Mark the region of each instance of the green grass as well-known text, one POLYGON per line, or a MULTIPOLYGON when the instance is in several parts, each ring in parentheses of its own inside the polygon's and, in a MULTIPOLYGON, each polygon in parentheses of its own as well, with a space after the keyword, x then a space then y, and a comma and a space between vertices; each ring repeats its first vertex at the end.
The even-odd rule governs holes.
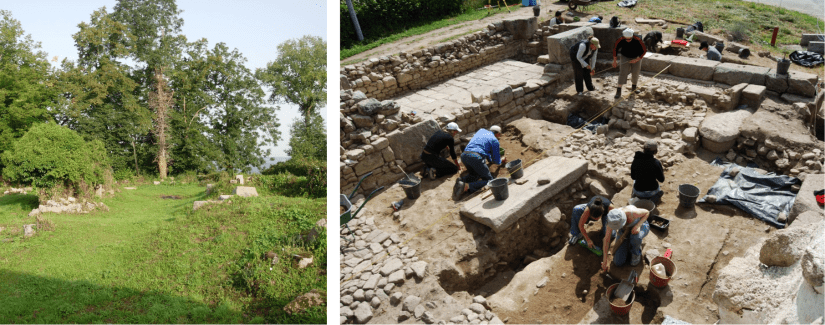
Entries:
MULTIPOLYGON (((341 60, 372 49, 384 44, 391 43, 402 39, 408 37, 419 35, 441 28, 458 24, 469 21, 478 20, 494 15, 501 12, 506 12, 506 9, 500 8, 495 8, 490 10, 468 10, 454 17, 444 19, 428 23, 408 29, 402 32, 393 34, 376 40, 366 40, 349 48, 342 48, 340 56, 341 60)), ((344 62, 342 65, 352 64, 356 61, 351 62, 344 62)))
POLYGON ((773 51, 783 52, 779 49, 770 47, 770 42, 774 27, 779 27, 779 33, 776 44, 798 44, 803 33, 821 33, 825 26, 825 22, 815 17, 794 11, 758 3, 748 2, 737 0, 647 0, 639 2, 633 9, 618 8, 613 1, 589 6, 588 11, 598 12, 608 19, 614 15, 619 16, 621 20, 632 21, 635 17, 654 18, 660 18, 692 24, 697 21, 703 22, 705 31, 719 35, 731 34, 737 42, 749 42, 763 46, 773 51))
POLYGON ((290 316, 283 311, 283 306, 299 295, 313 289, 326 290, 326 236, 311 244, 295 238, 325 215, 325 199, 288 198, 284 197, 233 198, 233 204, 213 205, 191 212, 193 201, 204 199, 204 188, 196 185, 142 185, 136 190, 119 192, 116 197, 103 200, 112 210, 87 214, 43 214, 54 227, 53 231, 40 231, 31 238, 22 238, 21 225, 37 222, 28 213, 37 203, 37 198, 30 195, 9 195, 0 197, 0 227, 7 227, 0 235, 0 323, 254 323, 258 322, 289 323, 326 323, 325 306, 313 307, 304 313, 290 316), (290 253, 313 254, 316 263, 304 270, 293 267, 290 253), (272 265, 261 257, 271 249, 281 257, 278 264, 272 265), (177 195, 182 199, 161 199, 160 195, 177 195))

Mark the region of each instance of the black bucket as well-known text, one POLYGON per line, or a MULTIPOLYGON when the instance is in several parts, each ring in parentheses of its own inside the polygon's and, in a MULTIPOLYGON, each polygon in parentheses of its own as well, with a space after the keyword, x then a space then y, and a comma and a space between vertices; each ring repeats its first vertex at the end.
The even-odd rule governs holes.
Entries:
POLYGON ((534 6, 533 8, 534 16, 536 17, 540 16, 540 10, 541 10, 540 6, 534 6))
POLYGON ((409 175, 403 179, 399 182, 405 193, 407 198, 413 200, 418 198, 421 194, 421 180, 415 176, 409 175))
POLYGON ((498 178, 489 182, 489 185, 493 194, 494 198, 499 201, 507 199, 509 197, 508 186, 509 180, 506 178, 498 178))
POLYGON ((693 185, 689 184, 683 184, 678 186, 679 195, 679 199, 682 206, 688 208, 692 208, 694 205, 700 193, 699 188, 693 185))
POLYGON ((522 177, 524 173, 522 168, 521 159, 517 159, 515 160, 507 163, 505 166, 510 174, 510 178, 515 179, 522 177))
POLYGON ((723 41, 719 41, 715 43, 715 48, 720 52, 718 53, 722 53, 723 50, 725 46, 723 41))
POLYGON ((787 75, 789 68, 791 64, 791 61, 786 59, 781 59, 777 61, 777 69, 776 73, 779 75, 787 75))
POLYGON ((683 39, 684 37, 685 29, 680 27, 676 29, 676 38, 679 39, 683 39))

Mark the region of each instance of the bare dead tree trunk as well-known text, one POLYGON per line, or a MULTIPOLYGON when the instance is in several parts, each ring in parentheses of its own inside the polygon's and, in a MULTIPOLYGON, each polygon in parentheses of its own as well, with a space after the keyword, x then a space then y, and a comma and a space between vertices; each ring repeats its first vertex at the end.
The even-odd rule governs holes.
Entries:
POLYGON ((167 141, 168 121, 168 112, 172 102, 172 93, 167 90, 166 81, 163 74, 162 68, 156 68, 154 72, 155 86, 155 91, 149 94, 149 106, 155 110, 155 127, 154 132, 157 139, 158 150, 156 157, 158 164, 160 178, 164 180, 167 176, 168 146, 167 141))

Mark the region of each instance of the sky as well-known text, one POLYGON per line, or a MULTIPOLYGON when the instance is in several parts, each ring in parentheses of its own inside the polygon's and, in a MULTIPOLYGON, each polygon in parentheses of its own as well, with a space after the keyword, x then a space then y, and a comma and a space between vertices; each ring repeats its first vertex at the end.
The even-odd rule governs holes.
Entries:
MULTIPOLYGON (((222 41, 231 49, 236 48, 247 58, 246 67, 253 71, 257 68, 265 68, 267 63, 277 59, 276 46, 284 41, 308 35, 318 36, 327 41, 327 21, 326 0, 300 0, 291 2, 267 0, 236 0, 226 1, 204 0, 176 0, 177 5, 183 19, 182 33, 191 42, 206 37, 210 48, 222 41)), ((52 64, 56 67, 65 57, 76 62, 78 54, 71 36, 79 30, 77 26, 80 22, 87 22, 94 11, 105 6, 108 12, 112 12, 117 0, 0 0, 0 9, 12 11, 12 17, 21 23, 23 30, 41 45, 41 51, 46 52, 50 61, 57 55, 58 60, 52 64)), ((297 106, 281 104, 278 116, 282 138, 275 147, 266 147, 272 150, 272 156, 285 156, 284 150, 288 148, 289 127, 295 117, 299 116, 297 106)), ((321 114, 326 119, 326 109, 320 109, 321 114)))

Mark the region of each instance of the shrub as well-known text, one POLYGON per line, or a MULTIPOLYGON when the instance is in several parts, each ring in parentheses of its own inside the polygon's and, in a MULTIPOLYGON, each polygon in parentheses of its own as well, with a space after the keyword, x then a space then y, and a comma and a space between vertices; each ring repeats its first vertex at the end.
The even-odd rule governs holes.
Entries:
POLYGON ((2 154, 2 162, 6 167, 2 170, 3 177, 9 181, 27 185, 30 184, 42 189, 48 189, 61 186, 80 194, 88 194, 93 191, 95 185, 100 184, 111 186, 112 178, 111 166, 102 142, 96 140, 86 143, 79 134, 72 130, 52 123, 36 124, 24 135, 13 144, 11 149, 2 154))
POLYGON ((326 182, 327 176, 327 167, 325 161, 290 159, 289 161, 277 163, 261 173, 264 175, 274 176, 276 177, 261 177, 262 184, 266 186, 274 193, 285 192, 291 194, 280 194, 287 196, 295 196, 293 191, 300 191, 300 196, 319 197, 326 197, 327 186, 326 182), (283 185, 287 189, 281 189, 283 185), (290 174, 295 177, 286 176, 290 174))

